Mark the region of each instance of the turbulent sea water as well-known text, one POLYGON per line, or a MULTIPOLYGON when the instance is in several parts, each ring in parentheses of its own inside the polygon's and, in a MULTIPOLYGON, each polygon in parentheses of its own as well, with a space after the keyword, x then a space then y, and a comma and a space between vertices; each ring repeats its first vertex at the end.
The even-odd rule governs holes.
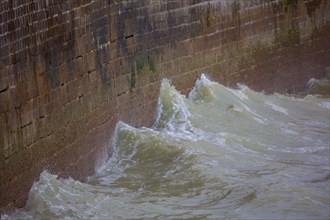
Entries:
POLYGON ((236 90, 208 80, 203 74, 187 98, 183 96, 166 79, 162 83, 159 100, 158 115, 153 128, 135 128, 122 122, 118 122, 113 142, 114 153, 107 163, 84 183, 70 179, 61 179, 44 171, 31 190, 27 206, 4 218, 56 219, 60 218, 89 219, 258 219, 330 219, 330 170, 329 166, 330 118, 330 99, 307 94, 304 98, 291 97, 277 94, 267 95, 256 92, 243 85, 236 90))

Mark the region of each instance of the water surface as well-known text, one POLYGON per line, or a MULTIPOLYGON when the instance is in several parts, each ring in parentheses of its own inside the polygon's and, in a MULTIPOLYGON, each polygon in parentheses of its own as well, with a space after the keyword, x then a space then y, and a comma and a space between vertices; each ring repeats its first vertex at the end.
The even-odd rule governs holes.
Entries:
POLYGON ((237 89, 227 88, 220 84, 210 81, 203 74, 188 97, 183 96, 166 79, 162 83, 159 100, 157 120, 152 128, 135 128, 122 122, 118 122, 114 139, 114 153, 107 163, 93 176, 83 183, 72 179, 60 179, 46 172, 41 173, 39 182, 34 183, 26 208, 6 217, 39 219, 46 218, 117 219, 242 219, 329 219, 330 191, 329 145, 330 137, 330 99, 311 95, 301 98, 291 97, 277 94, 269 95, 255 92, 242 85, 237 89))

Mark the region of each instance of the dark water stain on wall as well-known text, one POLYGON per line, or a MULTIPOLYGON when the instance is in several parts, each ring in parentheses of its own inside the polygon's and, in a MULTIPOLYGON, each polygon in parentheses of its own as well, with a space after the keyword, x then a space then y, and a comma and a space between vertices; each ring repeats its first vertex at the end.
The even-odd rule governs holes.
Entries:
POLYGON ((74 74, 71 61, 73 60, 75 55, 74 50, 76 46, 75 39, 76 38, 74 29, 76 25, 75 22, 75 16, 73 10, 74 5, 64 5, 67 3, 63 2, 63 3, 55 5, 45 4, 42 9, 45 13, 47 20, 47 29, 44 36, 53 36, 50 40, 43 42, 42 47, 43 52, 46 66, 46 74, 47 78, 50 82, 51 88, 55 88, 64 83, 60 81, 60 70, 59 65, 67 65, 68 74, 68 78, 72 78, 74 74), (66 16, 61 14, 70 11, 66 16))
MULTIPOLYGON (((183 10, 176 10, 183 7, 185 3, 177 1, 163 1, 155 5, 147 1, 123 1, 109 0, 102 3, 101 7, 107 8, 97 13, 104 13, 95 15, 103 18, 97 20, 92 23, 91 27, 93 34, 94 48, 96 48, 95 57, 96 68, 101 76, 102 82, 109 82, 114 73, 109 74, 110 70, 106 68, 106 62, 111 60, 112 52, 108 50, 107 44, 116 45, 118 55, 126 60, 124 66, 119 67, 125 69, 123 72, 128 75, 127 83, 131 88, 135 87, 138 80, 138 76, 145 69, 152 73, 156 72, 158 61, 163 53, 165 45, 169 45, 171 49, 175 50, 177 46, 177 42, 204 34, 210 33, 214 30, 213 21, 215 15, 211 3, 204 0, 195 0, 190 2, 189 6, 199 5, 195 7, 188 7, 186 16, 199 22, 199 24, 192 26, 179 26, 185 22, 195 22, 181 20, 179 15, 183 10), (158 16, 150 16, 150 13, 154 14, 158 13, 164 17, 158 16), (118 10, 120 13, 113 14, 112 12, 118 10)), ((240 37, 240 28, 239 1, 235 0, 233 7, 233 25, 235 28, 231 36, 237 41, 240 37)), ((95 20, 93 13, 92 18, 95 20)))
POLYGON ((233 39, 235 40, 239 40, 240 38, 240 28, 241 24, 239 10, 240 12, 240 4, 238 0, 236 0, 232 3, 231 7, 232 13, 232 19, 234 30, 232 36, 233 39))
MULTIPOLYGON (((304 1, 307 11, 308 16, 311 17, 315 17, 315 13, 316 9, 318 9, 319 8, 322 1, 323 0, 308 0, 304 1)), ((324 3, 328 2, 326 1, 328 0, 324 0, 324 3)))
POLYGON ((156 61, 163 52, 162 48, 157 46, 169 44, 172 48, 176 48, 176 42, 183 36, 178 33, 174 33, 174 29, 170 29, 166 30, 162 29, 157 29, 157 22, 151 18, 149 14, 149 10, 154 10, 168 14, 166 18, 167 27, 175 27, 177 24, 177 16, 172 14, 171 10, 178 8, 180 3, 176 2, 161 2, 158 8, 147 7, 150 3, 143 1, 132 1, 130 2, 120 2, 118 7, 120 11, 116 18, 116 33, 112 40, 118 43, 118 50, 122 56, 124 56, 128 64, 130 71, 128 82, 131 88, 135 87, 137 78, 135 77, 141 74, 144 68, 145 68, 154 73, 156 69, 157 62, 156 61), (134 10, 134 8, 141 8, 138 10, 134 10))
POLYGON ((319 31, 317 26, 316 23, 316 10, 320 8, 322 1, 324 6, 328 3, 328 0, 307 0, 305 1, 304 1, 307 12, 308 15, 311 21, 312 26, 313 30, 312 37, 316 36, 317 35, 319 31))
POLYGON ((107 45, 110 41, 110 32, 108 24, 109 24, 109 18, 107 12, 109 5, 104 1, 102 2, 98 2, 99 5, 94 5, 94 7, 99 8, 103 8, 103 10, 95 11, 90 15, 93 21, 91 24, 91 29, 95 51, 94 50, 95 67, 100 75, 102 82, 108 82, 111 78, 108 73, 107 69, 104 67, 107 61, 110 60, 110 53, 107 49, 107 45))
POLYGON ((278 1, 272 1, 272 8, 274 15, 274 28, 275 42, 278 46, 285 47, 299 44, 301 40, 298 16, 299 10, 298 11, 299 0, 283 0, 278 1), (289 20, 291 22, 285 22, 289 20))
POLYGON ((286 12, 288 11, 290 7, 294 7, 297 8, 299 0, 284 0, 284 8, 286 12))

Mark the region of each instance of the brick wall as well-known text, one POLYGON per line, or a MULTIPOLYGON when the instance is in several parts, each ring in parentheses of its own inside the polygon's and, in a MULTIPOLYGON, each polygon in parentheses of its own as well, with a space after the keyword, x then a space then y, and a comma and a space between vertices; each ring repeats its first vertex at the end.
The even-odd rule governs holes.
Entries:
POLYGON ((326 0, 267 0, 261 1, 239 0, 174 0, 170 1, 146 0, 0 0, 0 212, 24 205, 31 186, 42 170, 46 169, 63 177, 69 176, 81 180, 92 173, 111 153, 111 138, 117 121, 122 120, 136 126, 150 126, 154 119, 161 78, 169 78, 178 89, 185 93, 189 91, 201 73, 206 72, 214 79, 226 85, 234 86, 239 81, 257 90, 284 92, 300 92, 310 77, 320 77, 324 68, 330 65, 330 3, 326 0))

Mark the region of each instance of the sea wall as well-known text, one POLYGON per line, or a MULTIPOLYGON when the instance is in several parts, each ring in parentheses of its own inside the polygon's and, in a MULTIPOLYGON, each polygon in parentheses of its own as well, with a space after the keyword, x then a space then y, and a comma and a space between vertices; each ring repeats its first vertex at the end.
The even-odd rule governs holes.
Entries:
POLYGON ((230 86, 240 82, 260 91, 290 93, 302 91, 310 77, 321 77, 326 66, 330 66, 330 2, 326 0, 176 0, 169 1, 153 0, 1 0, 0 5, 0 212, 24 206, 30 189, 42 170, 46 169, 63 177, 70 177, 81 180, 92 173, 111 155, 111 140, 117 121, 121 120, 136 126, 150 126, 154 120, 161 78, 169 78, 184 95, 190 90, 201 73, 205 72, 214 80, 230 86))

